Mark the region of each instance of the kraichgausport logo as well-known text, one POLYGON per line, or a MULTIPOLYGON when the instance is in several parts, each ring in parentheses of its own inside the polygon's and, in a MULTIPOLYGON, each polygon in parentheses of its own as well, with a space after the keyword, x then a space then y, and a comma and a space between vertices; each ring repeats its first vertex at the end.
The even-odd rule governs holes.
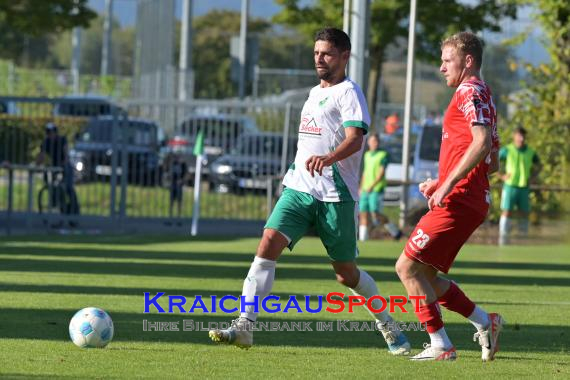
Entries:
POLYGON ((155 310, 159 313, 193 313, 197 312, 206 313, 228 313, 245 312, 247 307, 253 307, 254 312, 264 311, 268 313, 288 312, 305 313, 318 313, 324 311, 331 313, 339 313, 345 311, 346 307, 351 314, 356 306, 363 306, 374 313, 380 313, 388 309, 389 313, 394 313, 397 307, 402 313, 409 313, 405 306, 409 303, 413 304, 415 312, 419 311, 419 301, 426 298, 426 295, 408 297, 399 295, 391 295, 387 299, 382 296, 378 295, 366 299, 362 296, 350 295, 345 299, 345 294, 340 292, 331 292, 325 295, 305 295, 299 300, 295 294, 283 299, 277 295, 270 295, 262 299, 258 296, 254 296, 252 300, 247 301, 245 296, 238 297, 231 295, 219 297, 215 295, 206 296, 198 295, 193 296, 190 302, 184 295, 165 295, 165 292, 158 292, 153 296, 148 292, 144 292, 144 313, 150 313, 155 310), (379 300, 381 304, 380 308, 372 306, 375 300, 379 300), (317 306, 311 306, 311 302, 315 302, 317 306))

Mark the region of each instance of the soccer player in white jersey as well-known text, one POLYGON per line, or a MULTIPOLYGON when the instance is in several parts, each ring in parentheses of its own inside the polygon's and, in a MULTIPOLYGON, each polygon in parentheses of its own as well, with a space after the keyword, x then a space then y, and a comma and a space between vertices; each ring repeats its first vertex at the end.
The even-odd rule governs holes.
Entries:
MULTIPOLYGON (((353 294, 369 298, 378 295, 378 289, 372 277, 356 265, 355 260, 358 254, 356 243, 358 211, 357 207, 360 167, 364 146, 364 136, 367 132, 370 120, 364 95, 358 85, 345 76, 345 70, 350 54, 350 39, 343 31, 333 28, 326 28, 316 33, 314 49, 314 61, 320 84, 312 89, 302 111, 297 154, 283 181, 285 189, 267 222, 254 260, 244 282, 242 294, 248 302, 253 302, 256 295, 260 300, 269 295, 274 281, 276 262, 285 248, 292 249, 311 227, 315 229, 327 251, 338 282, 350 288, 353 294)), ((208 331, 210 338, 216 342, 233 344, 243 348, 249 348, 253 342, 253 334, 247 326, 257 320, 257 314, 250 305, 245 310, 229 329, 208 331)), ((385 311, 381 313, 371 313, 376 320, 376 325, 386 341, 390 352, 395 355, 404 355, 410 353, 410 345, 403 333, 393 327, 391 316, 385 311)), ((378 298, 371 303, 374 309, 380 309, 382 305, 378 298)))

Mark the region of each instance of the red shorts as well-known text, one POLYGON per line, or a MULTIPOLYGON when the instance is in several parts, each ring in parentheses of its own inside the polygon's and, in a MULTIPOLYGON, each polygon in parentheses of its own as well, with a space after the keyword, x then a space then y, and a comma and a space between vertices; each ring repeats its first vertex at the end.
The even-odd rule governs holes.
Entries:
POLYGON ((444 208, 436 207, 424 215, 415 228, 404 249, 406 256, 412 260, 429 265, 444 273, 448 272, 458 252, 471 235, 484 221, 486 216, 469 207, 456 204, 449 204, 444 208))

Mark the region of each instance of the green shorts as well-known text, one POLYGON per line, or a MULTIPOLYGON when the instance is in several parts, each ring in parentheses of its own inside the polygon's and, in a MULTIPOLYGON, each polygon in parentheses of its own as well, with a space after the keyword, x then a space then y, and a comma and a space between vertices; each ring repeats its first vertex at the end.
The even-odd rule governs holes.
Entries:
POLYGON ((314 227, 324 246, 331 260, 342 262, 354 261, 358 254, 356 241, 357 235, 356 227, 357 223, 356 202, 352 201, 346 202, 327 202, 319 201, 309 194, 286 188, 281 196, 267 221, 264 228, 275 229, 290 239, 289 249, 292 250, 295 244, 308 232, 309 228, 314 227))
POLYGON ((512 211, 516 209, 523 212, 528 213, 530 212, 530 201, 529 199, 530 191, 528 187, 518 187, 510 186, 505 184, 503 187, 501 199, 501 210, 508 211, 512 211))
POLYGON ((361 191, 360 195, 359 208, 360 212, 370 212, 381 213, 383 210, 384 196, 384 192, 367 192, 361 191))

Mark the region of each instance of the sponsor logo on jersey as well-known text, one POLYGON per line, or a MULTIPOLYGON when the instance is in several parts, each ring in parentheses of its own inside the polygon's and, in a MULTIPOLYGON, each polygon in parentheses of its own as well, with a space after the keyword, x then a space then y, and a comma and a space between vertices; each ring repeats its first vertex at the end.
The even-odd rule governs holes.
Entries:
POLYGON ((322 128, 317 126, 315 121, 313 117, 306 115, 302 117, 299 129, 299 133, 303 134, 316 135, 321 135, 322 128))
POLYGON ((329 97, 324 98, 323 100, 319 101, 319 105, 320 107, 324 106, 324 105, 327 101, 329 97))

